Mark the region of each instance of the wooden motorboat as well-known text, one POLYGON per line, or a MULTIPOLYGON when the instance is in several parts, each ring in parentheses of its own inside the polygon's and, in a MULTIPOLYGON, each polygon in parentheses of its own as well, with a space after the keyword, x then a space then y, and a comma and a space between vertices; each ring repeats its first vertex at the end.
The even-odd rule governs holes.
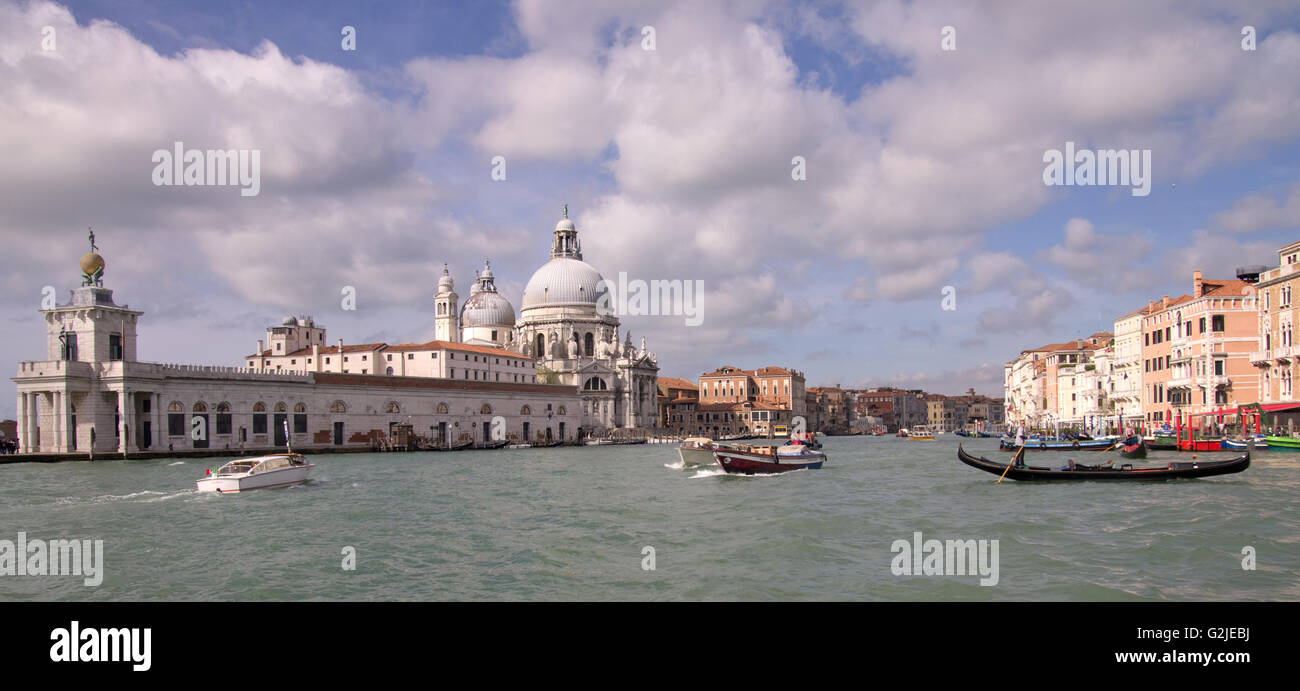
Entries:
POLYGON ((682 462, 685 466, 704 465, 710 465, 715 462, 714 453, 716 447, 711 439, 703 437, 693 437, 685 440, 677 449, 682 462))
POLYGON ((1171 462, 1165 465, 1148 467, 1135 467, 1131 464, 1116 465, 1109 463, 1094 465, 1080 465, 1071 460, 1059 467, 1031 466, 1023 464, 1023 450, 1014 457, 1010 465, 991 461, 969 454, 959 445, 958 458, 967 465, 989 473, 1017 480, 1044 480, 1048 481, 1065 480, 1158 480, 1206 477, 1241 472, 1248 468, 1250 463, 1250 451, 1234 459, 1218 461, 1189 461, 1171 462))
MULTIPOLYGON (((1239 450, 1243 450, 1247 449, 1250 440, 1242 440, 1226 438, 1222 440, 1224 449, 1239 450)), ((1266 449, 1270 448, 1265 437, 1260 436, 1254 439, 1254 443, 1255 449, 1266 449)))
POLYGON ((782 473, 796 470, 821 468, 826 458, 825 454, 801 444, 785 446, 718 445, 713 454, 721 468, 727 473, 748 475, 782 473))

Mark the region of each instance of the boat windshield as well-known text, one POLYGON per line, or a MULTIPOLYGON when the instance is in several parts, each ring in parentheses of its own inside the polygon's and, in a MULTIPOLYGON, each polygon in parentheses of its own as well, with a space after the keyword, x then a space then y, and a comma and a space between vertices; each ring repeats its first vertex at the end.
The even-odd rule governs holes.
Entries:
POLYGON ((230 474, 245 473, 253 469, 258 463, 254 461, 237 461, 228 463, 219 469, 218 474, 230 474))

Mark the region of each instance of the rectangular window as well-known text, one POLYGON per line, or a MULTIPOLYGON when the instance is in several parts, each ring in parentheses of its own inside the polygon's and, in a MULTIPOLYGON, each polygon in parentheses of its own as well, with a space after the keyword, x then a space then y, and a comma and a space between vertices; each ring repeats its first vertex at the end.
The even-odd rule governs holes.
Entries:
POLYGON ((228 435, 232 433, 232 415, 228 413, 216 413, 216 433, 219 435, 228 435))
POLYGON ((295 414, 293 428, 294 434, 307 434, 307 416, 304 412, 300 414, 295 414))
POLYGON ((1214 375, 1219 376, 1223 376, 1225 373, 1225 359, 1214 359, 1214 375))
POLYGON ((1204 316, 1199 319, 1199 333, 1204 334, 1206 331, 1206 320, 1204 316))
POLYGON ((1211 327, 1213 332, 1220 333, 1225 330, 1225 315, 1212 315, 1211 320, 1211 327))
POLYGON ((267 434, 267 415, 264 413, 257 413, 252 416, 254 434, 267 434))
POLYGON ((110 334, 109 339, 109 360, 123 360, 122 336, 119 334, 110 334))
POLYGON ((413 360, 414 358, 414 354, 412 353, 408 353, 408 360, 413 360))
POLYGON ((181 413, 170 413, 168 416, 168 432, 169 436, 184 436, 185 430, 184 415, 181 413))

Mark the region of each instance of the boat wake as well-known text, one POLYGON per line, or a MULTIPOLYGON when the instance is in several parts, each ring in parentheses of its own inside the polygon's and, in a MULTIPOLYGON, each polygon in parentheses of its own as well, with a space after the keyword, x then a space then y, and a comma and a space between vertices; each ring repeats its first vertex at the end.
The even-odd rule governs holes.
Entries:
POLYGON ((726 472, 720 468, 713 468, 707 469, 698 470, 690 479, 710 477, 727 474, 726 472))
POLYGON ((168 466, 171 466, 182 465, 186 462, 182 461, 178 461, 168 464, 168 466))
POLYGON ((671 469, 677 470, 681 470, 687 467, 684 462, 679 460, 678 462, 671 464, 664 464, 664 467, 671 469))

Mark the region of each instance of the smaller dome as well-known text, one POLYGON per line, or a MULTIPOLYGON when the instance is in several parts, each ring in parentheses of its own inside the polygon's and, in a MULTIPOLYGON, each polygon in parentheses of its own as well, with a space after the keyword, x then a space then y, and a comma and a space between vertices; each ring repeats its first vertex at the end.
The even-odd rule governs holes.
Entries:
POLYGON ((286 316, 282 321, 282 326, 297 326, 298 324, 297 319, 293 316, 286 316))
POLYGON ((463 305, 461 313, 461 328, 490 327, 499 327, 510 328, 516 324, 514 308, 507 298, 494 291, 479 291, 470 296, 463 305))
POLYGON ((438 283, 439 292, 451 292, 454 288, 453 280, 445 263, 443 273, 438 283))
POLYGON ((81 271, 87 275, 93 275, 97 272, 105 269, 105 263, 103 257, 97 253, 93 252, 89 252, 82 256, 79 263, 81 271))
POLYGON ((555 229, 557 231, 575 231, 576 229, 575 225, 571 219, 565 217, 558 222, 555 229))

